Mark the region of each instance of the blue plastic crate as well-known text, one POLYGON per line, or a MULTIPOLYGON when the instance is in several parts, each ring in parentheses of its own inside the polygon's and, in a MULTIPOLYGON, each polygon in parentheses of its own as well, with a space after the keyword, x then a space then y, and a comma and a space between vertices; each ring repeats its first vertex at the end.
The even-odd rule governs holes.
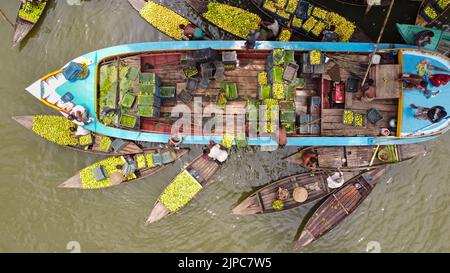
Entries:
POLYGON ((73 62, 72 62, 63 70, 63 74, 66 79, 67 80, 72 82, 77 80, 79 75, 84 71, 80 64, 73 62))

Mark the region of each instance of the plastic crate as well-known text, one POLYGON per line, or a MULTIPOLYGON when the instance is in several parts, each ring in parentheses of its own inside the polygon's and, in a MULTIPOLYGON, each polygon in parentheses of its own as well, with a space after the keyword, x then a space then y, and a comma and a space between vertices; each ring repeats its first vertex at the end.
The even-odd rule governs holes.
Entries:
POLYGON ((237 63, 237 55, 236 51, 223 51, 222 54, 222 60, 223 64, 228 65, 236 65, 237 63))
POLYGON ((299 68, 298 64, 290 63, 285 67, 283 75, 283 79, 289 82, 291 82, 295 80, 296 79, 299 68))
POLYGON ((195 78, 188 78, 186 84, 186 90, 189 91, 194 91, 196 90, 198 86, 199 80, 195 78))
POLYGON ((379 121, 383 119, 383 116, 381 112, 376 109, 372 108, 368 110, 367 114, 367 118, 370 123, 375 124, 379 121))
POLYGON ((308 12, 310 5, 313 9, 314 5, 312 4, 304 1, 300 1, 298 5, 295 13, 297 17, 303 20, 307 20, 306 19, 311 16, 310 15, 308 12))
POLYGON ((172 86, 166 86, 164 87, 160 87, 159 90, 159 97, 162 98, 175 98, 176 96, 176 87, 172 86))
POLYGON ((134 103, 137 97, 129 93, 125 93, 121 100, 120 105, 125 108, 131 108, 134 103))
POLYGON ((282 110, 284 111, 280 111, 280 121, 283 123, 295 123, 296 117, 295 112, 291 110, 282 110))
POLYGON ((182 92, 178 94, 177 98, 183 102, 183 103, 188 104, 193 100, 193 96, 188 92, 184 90, 182 92))
POLYGON ((269 85, 264 85, 259 87, 259 99, 270 99, 271 97, 271 86, 269 85))
POLYGON ((285 51, 284 60, 286 64, 289 63, 294 63, 294 64, 296 63, 295 58, 295 52, 293 51, 285 51))
POLYGON ((122 114, 119 122, 121 126, 126 128, 130 128, 132 129, 136 127, 138 123, 138 117, 131 115, 126 114, 122 114))
POLYGON ((71 82, 75 81, 77 80, 79 75, 84 71, 80 64, 79 63, 71 62, 70 62, 68 66, 63 70, 63 75, 65 78, 67 80, 71 82))
POLYGON ((229 100, 237 99, 239 97, 238 93, 237 84, 235 83, 227 83, 226 86, 225 93, 225 97, 229 100))
POLYGON ((284 72, 284 68, 280 66, 274 66, 272 70, 272 83, 282 83, 284 82, 283 77, 284 72))

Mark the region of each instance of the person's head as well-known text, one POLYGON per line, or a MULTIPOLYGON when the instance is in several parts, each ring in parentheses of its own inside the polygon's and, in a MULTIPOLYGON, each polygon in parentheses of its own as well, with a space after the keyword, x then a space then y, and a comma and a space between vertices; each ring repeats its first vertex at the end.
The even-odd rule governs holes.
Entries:
POLYGON ((374 80, 373 79, 369 79, 366 81, 369 86, 372 86, 374 84, 374 80))
POLYGON ((123 166, 124 165, 116 165, 116 169, 121 170, 123 166))
POLYGON ((184 24, 180 24, 179 27, 180 29, 184 30, 186 26, 184 24))
POLYGON ((316 164, 318 161, 316 157, 312 157, 310 160, 311 165, 312 164, 316 164))
POLYGON ((336 29, 334 25, 331 25, 329 29, 331 31, 335 31, 335 29, 336 29))
POLYGON ((74 127, 70 127, 69 129, 71 132, 75 132, 78 130, 74 127))
POLYGON ((434 32, 431 32, 429 35, 430 38, 434 37, 434 32))
POLYGON ((252 35, 256 33, 256 29, 251 29, 249 33, 250 34, 252 35))
POLYGON ((424 88, 426 88, 428 85, 427 81, 424 80, 420 82, 420 86, 424 88))

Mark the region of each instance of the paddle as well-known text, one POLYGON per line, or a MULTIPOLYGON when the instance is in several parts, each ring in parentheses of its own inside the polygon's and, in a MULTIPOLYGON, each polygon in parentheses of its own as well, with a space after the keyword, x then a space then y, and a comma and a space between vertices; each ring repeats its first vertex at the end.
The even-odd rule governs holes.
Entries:
POLYGON ((0 14, 3 19, 14 29, 14 25, 8 18, 4 12, 0 9, 0 14))

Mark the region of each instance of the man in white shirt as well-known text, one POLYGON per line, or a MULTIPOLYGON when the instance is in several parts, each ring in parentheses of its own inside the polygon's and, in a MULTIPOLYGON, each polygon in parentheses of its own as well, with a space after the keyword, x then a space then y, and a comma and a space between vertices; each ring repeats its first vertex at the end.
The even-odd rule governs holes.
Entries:
POLYGON ((87 111, 86 108, 80 105, 75 105, 71 110, 68 116, 68 119, 80 126, 86 125, 93 121, 92 117, 90 115, 87 111))
POLYGON ((327 183, 329 188, 332 189, 338 188, 342 186, 345 182, 343 174, 341 171, 337 171, 339 172, 336 172, 332 175, 327 178, 327 183))
POLYGON ((228 158, 228 152, 224 150, 222 150, 220 144, 215 144, 211 149, 208 155, 209 157, 222 163, 228 158))

